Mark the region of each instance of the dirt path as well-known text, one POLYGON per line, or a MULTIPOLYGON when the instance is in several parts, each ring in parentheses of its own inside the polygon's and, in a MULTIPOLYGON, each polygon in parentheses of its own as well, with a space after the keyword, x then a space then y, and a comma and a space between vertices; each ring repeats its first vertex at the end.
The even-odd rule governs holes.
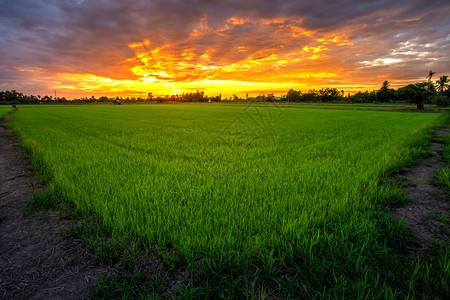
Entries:
POLYGON ((97 272, 101 272, 101 268, 82 246, 80 241, 64 238, 60 229, 69 226, 69 221, 60 219, 57 212, 51 210, 41 211, 29 216, 24 216, 21 211, 27 201, 31 199, 33 191, 36 187, 43 187, 40 183, 34 180, 31 172, 27 170, 27 162, 24 158, 24 153, 15 140, 4 127, 0 125, 0 299, 82 299, 87 297, 87 293, 95 284, 97 272))
MULTIPOLYGON (((405 184, 404 190, 408 197, 408 201, 405 206, 398 208, 393 211, 393 216, 405 219, 405 224, 410 227, 412 232, 416 239, 416 243, 410 250, 411 257, 417 255, 422 256, 427 255, 427 252, 435 243, 448 244, 450 240, 450 233, 449 226, 440 220, 444 216, 449 217, 450 202, 446 194, 432 183, 435 172, 443 167, 443 163, 440 154, 436 152, 443 144, 432 142, 428 148, 434 155, 424 159, 417 165, 403 169, 401 173, 394 178, 395 181, 405 184)), ((434 132, 433 136, 450 134, 450 128, 440 128, 434 132)))

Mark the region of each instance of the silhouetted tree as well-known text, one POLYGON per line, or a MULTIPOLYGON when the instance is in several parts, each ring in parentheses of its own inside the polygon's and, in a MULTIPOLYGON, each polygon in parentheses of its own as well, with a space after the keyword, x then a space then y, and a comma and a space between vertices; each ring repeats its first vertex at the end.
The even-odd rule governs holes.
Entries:
POLYGON ((442 75, 444 76, 440 76, 440 79, 436 81, 438 90, 442 96, 446 87, 449 87, 449 85, 448 83, 450 82, 447 75, 442 75))
POLYGON ((389 81, 385 80, 382 84, 381 88, 378 91, 376 95, 376 100, 380 102, 386 102, 392 100, 394 100, 395 96, 395 90, 389 88, 390 84, 389 81))
POLYGON ((427 89, 431 91, 435 91, 435 88, 431 80, 432 80, 432 76, 436 73, 431 70, 430 69, 428 76, 425 78, 429 80, 428 81, 426 87, 427 89))
POLYGON ((343 98, 344 91, 339 91, 338 89, 334 88, 323 88, 318 91, 318 95, 324 103, 325 102, 335 102, 341 100, 342 96, 343 98))
POLYGON ((417 105, 417 109, 422 109, 424 108, 424 104, 425 102, 432 93, 427 89, 424 87, 428 85, 426 84, 428 83, 422 84, 424 83, 419 83, 415 84, 411 84, 407 86, 398 89, 397 92, 397 96, 399 99, 408 100, 408 101, 416 104, 417 105))
POLYGON ((431 70, 430 69, 428 76, 425 78, 428 79, 429 82, 431 82, 432 76, 436 73, 434 72, 431 70))
POLYGON ((286 95, 287 102, 288 101, 295 101, 293 102, 300 101, 302 96, 302 95, 301 91, 296 91, 292 89, 290 89, 286 95))

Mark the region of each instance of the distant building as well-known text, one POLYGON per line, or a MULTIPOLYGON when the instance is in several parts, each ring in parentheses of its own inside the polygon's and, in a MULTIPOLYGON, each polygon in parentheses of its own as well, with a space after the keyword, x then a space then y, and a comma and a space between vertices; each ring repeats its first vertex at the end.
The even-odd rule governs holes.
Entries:
POLYGON ((273 97, 273 99, 277 101, 281 101, 286 100, 286 95, 279 97, 273 97))

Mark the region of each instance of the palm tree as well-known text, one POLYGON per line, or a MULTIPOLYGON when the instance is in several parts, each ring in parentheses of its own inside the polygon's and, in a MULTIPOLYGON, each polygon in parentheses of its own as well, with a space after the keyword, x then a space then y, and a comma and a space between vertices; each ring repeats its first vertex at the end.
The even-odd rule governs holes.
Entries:
POLYGON ((429 91, 434 91, 434 86, 432 82, 432 80, 431 82, 433 75, 437 72, 433 72, 432 70, 430 70, 428 76, 425 78, 428 79, 428 85, 427 87, 429 91))
POLYGON ((431 69, 429 72, 429 75, 425 78, 428 79, 429 83, 431 81, 432 77, 435 73, 435 71, 434 73, 431 69))
POLYGON ((444 76, 440 76, 440 79, 436 81, 436 82, 438 86, 438 90, 439 90, 441 94, 443 93, 445 88, 448 87, 449 87, 449 85, 448 83, 450 82, 447 75, 442 75, 444 76))
POLYGON ((376 96, 376 101, 382 102, 386 102, 390 101, 393 97, 393 92, 395 91, 389 88, 390 84, 389 81, 385 80, 382 84, 380 89, 377 91, 376 96))

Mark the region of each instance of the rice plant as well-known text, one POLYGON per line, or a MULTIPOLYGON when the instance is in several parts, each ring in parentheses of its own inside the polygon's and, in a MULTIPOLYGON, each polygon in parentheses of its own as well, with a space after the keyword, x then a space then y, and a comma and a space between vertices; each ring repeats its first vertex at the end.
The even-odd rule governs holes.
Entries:
POLYGON ((72 203, 84 216, 95 215, 113 238, 119 241, 134 241, 144 248, 153 249, 163 256, 167 253, 194 275, 189 290, 180 291, 195 297, 247 297, 251 294, 271 294, 283 297, 313 297, 317 295, 363 297, 410 295, 399 274, 387 272, 399 267, 399 257, 407 242, 405 229, 399 222, 379 212, 379 207, 397 190, 380 184, 380 178, 413 161, 428 143, 430 130, 440 121, 441 115, 371 111, 292 109, 268 105, 199 105, 67 106, 24 107, 15 114, 10 122, 25 147, 32 152, 32 162, 51 183, 60 198, 72 203))

